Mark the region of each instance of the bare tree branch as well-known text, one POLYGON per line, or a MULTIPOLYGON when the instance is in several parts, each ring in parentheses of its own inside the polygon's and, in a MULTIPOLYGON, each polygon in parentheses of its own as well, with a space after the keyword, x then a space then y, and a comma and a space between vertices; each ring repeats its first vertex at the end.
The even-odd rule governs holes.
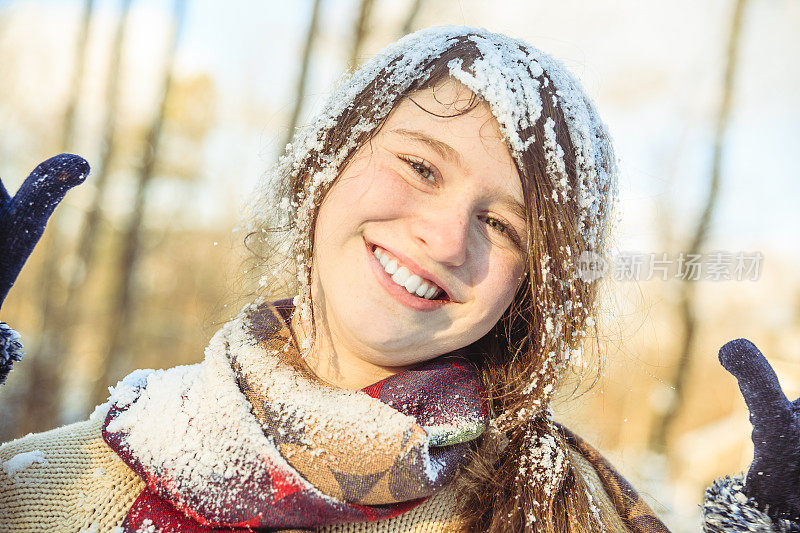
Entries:
POLYGON ((294 104, 288 125, 286 137, 280 147, 282 150, 291 140, 298 123, 305 97, 308 72, 313 45, 317 35, 318 17, 322 0, 314 0, 311 16, 302 53, 301 66, 294 93, 294 104))
POLYGON ((63 127, 61 145, 63 151, 68 151, 73 143, 75 115, 76 110, 85 69, 85 55, 88 38, 89 28, 93 10, 93 0, 85 0, 78 37, 74 61, 75 69, 73 70, 67 105, 64 115, 63 127))
MULTIPOLYGON (((741 29, 747 0, 737 0, 732 19, 730 34, 727 45, 726 66, 722 90, 722 97, 717 117, 713 146, 713 157, 708 195, 694 234, 686 254, 695 254, 699 253, 707 238, 721 183, 721 169, 734 89, 740 44, 741 29)), ((665 453, 672 426, 685 401, 686 387, 690 374, 697 328, 697 319, 695 309, 695 285, 693 280, 684 279, 681 286, 680 299, 680 309, 683 327, 680 356, 673 382, 674 398, 663 414, 656 419, 651 435, 650 448, 658 453, 665 453)))
MULTIPOLYGON (((113 156, 116 139, 116 124, 120 91, 119 84, 125 30, 130 11, 131 0, 121 0, 119 17, 117 21, 107 72, 104 127, 101 142, 99 162, 93 175, 94 190, 90 205, 84 217, 78 236, 79 240, 71 270, 69 274, 64 309, 69 311, 62 322, 60 347, 65 348, 61 368, 63 376, 78 364, 79 355, 70 351, 75 326, 80 322, 83 312, 80 296, 88 278, 94 269, 96 258, 96 246, 101 219, 103 202, 108 182, 110 164, 113 156)), ((72 415, 61 410, 61 423, 69 423, 75 421, 68 418, 72 415)), ((68 405, 65 401, 61 406, 68 405)))
MULTIPOLYGON (((56 211, 50 222, 51 230, 44 241, 42 263, 40 277, 41 317, 38 341, 31 350, 29 363, 31 375, 25 397, 25 410, 28 416, 23 418, 18 432, 22 434, 51 428, 55 421, 57 393, 60 387, 61 379, 59 370, 62 345, 59 340, 65 314, 62 287, 59 281, 59 266, 65 250, 64 237, 57 232, 62 211, 56 211)), ((63 116, 60 149, 63 153, 70 151, 73 144, 75 132, 75 117, 85 70, 88 33, 93 11, 93 0, 85 0, 78 30, 74 54, 72 74, 63 116)))
POLYGON ((358 17, 355 24, 353 35, 353 39, 351 47, 351 52, 349 60, 349 64, 351 68, 357 67, 359 63, 359 58, 364 41, 369 29, 370 22, 374 0, 361 0, 360 4, 358 17))
POLYGON ((93 391, 93 398, 97 403, 106 400, 108 383, 118 369, 124 370, 129 361, 130 355, 127 350, 123 352, 133 305, 133 283, 135 271, 141 250, 141 239, 142 225, 146 204, 147 192, 159 153, 160 142, 166 111, 167 102, 173 80, 173 65, 181 33, 185 19, 185 0, 174 0, 174 21, 171 43, 167 51, 159 106, 147 135, 141 160, 132 212, 122 240, 123 249, 120 258, 119 275, 113 296, 114 300, 108 334, 108 350, 99 366, 93 391))
POLYGON ((416 20, 422 5, 422 0, 413 0, 411 5, 408 11, 404 22, 400 30, 400 35, 401 37, 405 35, 414 31, 416 20))

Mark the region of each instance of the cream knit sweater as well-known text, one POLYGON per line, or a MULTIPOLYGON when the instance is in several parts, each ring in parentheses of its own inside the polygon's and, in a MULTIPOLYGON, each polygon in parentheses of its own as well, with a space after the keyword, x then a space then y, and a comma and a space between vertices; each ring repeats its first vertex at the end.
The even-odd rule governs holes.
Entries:
POLYGON ((146 485, 107 445, 101 436, 102 416, 87 421, 65 426, 39 434, 31 434, 0 446, 0 461, 3 467, 0 471, 0 531, 7 532, 38 531, 110 531, 121 525, 128 510, 146 485), (33 462, 26 468, 13 472, 14 463, 29 463, 20 454, 34 454, 44 462, 33 462))
MULTIPOLYGON (((129 509, 146 485, 106 444, 101 435, 103 416, 38 434, 31 434, 0 446, 0 531, 9 533, 41 531, 56 532, 106 532, 119 531, 129 509)), ((447 487, 407 513, 385 521, 343 524, 318 528, 319 533, 435 533, 458 530, 456 491, 447 487)), ((581 455, 576 452, 572 454, 573 463, 582 474, 593 494, 594 501, 611 512, 613 506, 593 468, 581 455)), ((610 531, 625 531, 620 524, 615 524, 610 531)))
MULTIPOLYGON (((39 434, 32 434, 0 446, 0 527, 1 532, 105 532, 121 526, 130 507, 145 487, 145 483, 108 446, 102 438, 102 416, 39 434)), ((419 506, 400 516, 379 522, 344 524, 318 529, 322 532, 360 533, 399 532, 443 532, 455 523, 455 490, 443 490, 419 506)))

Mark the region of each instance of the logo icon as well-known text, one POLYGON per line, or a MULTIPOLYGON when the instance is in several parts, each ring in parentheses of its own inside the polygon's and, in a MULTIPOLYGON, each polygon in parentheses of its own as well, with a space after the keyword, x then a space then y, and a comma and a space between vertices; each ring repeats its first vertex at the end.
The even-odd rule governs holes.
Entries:
POLYGON ((600 255, 592 251, 585 251, 580 254, 576 263, 578 277, 586 282, 592 282, 602 278, 609 268, 606 260, 600 255))

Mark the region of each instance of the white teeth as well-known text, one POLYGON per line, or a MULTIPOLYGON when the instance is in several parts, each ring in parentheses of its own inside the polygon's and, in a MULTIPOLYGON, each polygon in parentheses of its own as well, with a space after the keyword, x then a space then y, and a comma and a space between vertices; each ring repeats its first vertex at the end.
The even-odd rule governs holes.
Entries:
POLYGON ((394 282, 403 287, 410 293, 425 299, 432 299, 439 291, 439 287, 432 283, 424 281, 420 276, 414 274, 406 267, 400 265, 397 259, 391 258, 389 254, 376 247, 373 253, 379 261, 394 282))
POLYGON ((426 299, 431 299, 438 290, 438 289, 435 285, 430 287, 423 297, 426 299))
POLYGON ((417 296, 422 297, 426 294, 429 288, 429 286, 426 282, 422 282, 416 290, 414 291, 417 296))
POLYGON ((392 276, 392 280, 396 283, 403 286, 410 276, 410 271, 405 266, 401 266, 392 276))
POLYGON ((407 279, 403 285, 409 293, 415 293, 417 289, 423 281, 419 276, 414 274, 407 279))

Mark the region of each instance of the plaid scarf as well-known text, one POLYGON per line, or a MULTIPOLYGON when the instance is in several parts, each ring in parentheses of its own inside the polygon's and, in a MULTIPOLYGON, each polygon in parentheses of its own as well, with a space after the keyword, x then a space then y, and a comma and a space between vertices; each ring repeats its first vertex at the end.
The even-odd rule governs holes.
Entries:
POLYGON ((357 392, 338 389, 316 382, 286 362, 299 355, 288 325, 292 304, 285 301, 261 306, 225 325, 210 341, 203 363, 162 371, 135 371, 114 389, 103 428, 103 439, 148 485, 128 513, 124 527, 129 530, 151 525, 162 531, 202 531, 208 528, 305 528, 337 523, 382 520, 409 510, 452 480, 466 461, 470 446, 486 427, 487 411, 477 372, 465 358, 455 352, 394 375, 357 392))
POLYGON ((601 453, 583 439, 565 427, 556 423, 556 426, 572 449, 580 453, 591 464, 600 480, 603 489, 610 498, 615 509, 630 533, 669 533, 669 529, 661 521, 655 513, 633 487, 611 464, 601 453))

